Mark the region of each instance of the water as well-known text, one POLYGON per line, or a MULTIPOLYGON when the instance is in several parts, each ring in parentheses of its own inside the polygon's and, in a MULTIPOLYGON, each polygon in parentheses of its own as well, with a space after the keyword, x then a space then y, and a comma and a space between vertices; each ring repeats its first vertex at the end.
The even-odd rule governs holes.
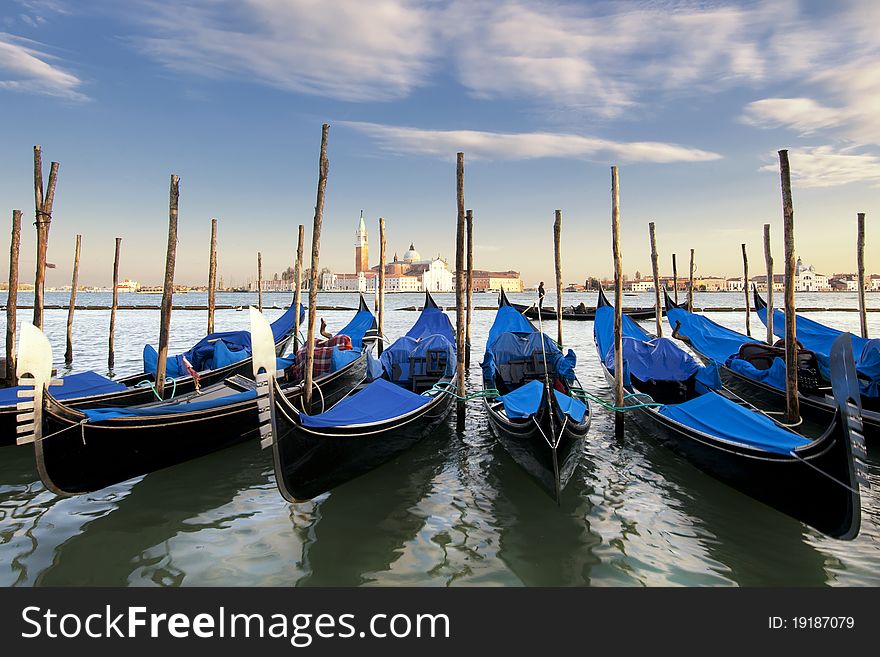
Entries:
MULTIPOLYGON (((855 542, 836 542, 722 485, 629 425, 623 440, 613 438, 613 416, 597 407, 583 459, 558 508, 493 442, 479 403, 472 401, 463 437, 447 425, 400 458, 311 502, 291 505, 283 501, 275 488, 270 455, 251 442, 88 495, 59 500, 39 484, 29 447, 0 450, 0 585, 111 585, 130 586, 229 585, 780 585, 880 585, 880 462, 873 456, 868 465, 873 489, 863 493, 862 533, 855 542)), ((158 310, 120 311, 117 321, 117 373, 139 372, 142 346, 157 335, 158 310)), ((106 370, 107 311, 82 311, 75 315, 75 370, 106 370)), ((578 372, 585 387, 606 398, 611 398, 596 359, 591 322, 565 322, 565 342, 579 354, 578 372)), ((179 311, 173 315, 172 350, 184 350, 205 332, 205 312, 179 311)), ((391 339, 405 332, 417 314, 393 309, 421 303, 421 295, 389 295, 385 332, 391 339)), ((469 385, 479 386, 478 363, 493 312, 476 311, 473 324, 474 355, 469 385)), ((62 371, 66 311, 47 311, 46 328, 55 349, 56 366, 62 371)), ((854 294, 817 294, 797 297, 803 306, 855 307, 854 294)), ((841 311, 814 314, 823 322, 855 331, 859 315, 841 311)), ((217 329, 247 329, 247 312, 218 311, 217 329)), ((697 294, 697 304, 729 307, 742 303, 741 294, 697 294)), ((336 294, 319 297, 322 305, 356 306, 354 295, 336 294)), ((714 320, 741 330, 745 321, 740 313, 712 313, 714 320)), ((322 311, 332 330, 346 323, 352 312, 322 311)), ((204 294, 177 295, 179 304, 204 304, 204 294)), ((265 294, 264 305, 285 305, 288 294, 265 294)), ((566 302, 594 304, 594 295, 567 295, 566 302)), ((102 295, 81 294, 80 303, 106 304, 102 295)), ((625 297, 626 305, 649 305, 651 296, 625 297)), ((880 335, 880 313, 870 313, 871 334, 880 335)), ((477 294, 475 305, 492 306, 495 295, 477 294)), ((232 295, 221 303, 248 304, 247 295, 232 295)), ((47 303, 64 303, 66 294, 47 294, 47 303)), ((452 295, 437 295, 438 304, 453 304, 452 295)), ((880 295, 868 295, 869 305, 880 306, 880 295)), ((282 311, 266 310, 271 319, 282 311)), ((753 316, 755 332, 763 329, 753 316)), ((553 336, 556 326, 543 327, 553 336)))

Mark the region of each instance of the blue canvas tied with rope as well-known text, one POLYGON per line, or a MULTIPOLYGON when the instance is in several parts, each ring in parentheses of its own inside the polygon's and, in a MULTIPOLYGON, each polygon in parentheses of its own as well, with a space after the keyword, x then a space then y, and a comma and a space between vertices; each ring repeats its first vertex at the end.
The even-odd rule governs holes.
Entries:
POLYGON ((389 420, 416 410, 432 400, 428 397, 414 393, 384 379, 377 379, 352 396, 344 398, 329 410, 320 414, 310 416, 300 412, 299 419, 303 426, 313 428, 325 428, 366 424, 389 420))

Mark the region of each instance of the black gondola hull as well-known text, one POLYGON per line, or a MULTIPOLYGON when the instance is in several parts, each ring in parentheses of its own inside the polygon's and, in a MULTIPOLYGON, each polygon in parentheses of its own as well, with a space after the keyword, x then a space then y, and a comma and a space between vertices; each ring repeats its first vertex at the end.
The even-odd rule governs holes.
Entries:
MULTIPOLYGON (((562 320, 585 321, 593 321, 595 318, 595 308, 587 308, 585 312, 580 313, 569 310, 563 309, 562 320)), ((650 319, 655 317, 655 308, 641 307, 643 308, 624 308, 624 313, 633 319, 637 320, 650 319)), ((517 304, 511 303, 510 305, 530 319, 539 319, 539 313, 537 308, 534 304, 529 306, 522 304, 517 304)), ((556 312, 555 308, 547 307, 543 307, 540 312, 541 320, 551 321, 556 319, 556 312)))
POLYGON ((277 484, 282 494, 289 502, 313 498, 370 471, 391 460, 423 439, 449 416, 455 401, 453 395, 440 393, 430 402, 404 418, 361 426, 346 426, 311 430, 298 423, 289 404, 279 398, 279 390, 276 384, 274 391, 276 437, 273 448, 277 484))
MULTIPOLYGON (((79 425, 81 414, 47 398, 44 413, 44 438, 36 449, 38 472, 49 489, 60 494, 78 494, 95 490, 214 452, 256 436, 258 423, 257 399, 252 399, 229 406, 201 411, 149 417, 129 417, 79 425)), ((326 406, 336 403, 366 377, 366 353, 338 371, 317 379, 326 406)), ((287 389, 286 394, 299 403, 301 385, 287 389)), ((321 411, 321 395, 313 398, 313 410, 321 411)))

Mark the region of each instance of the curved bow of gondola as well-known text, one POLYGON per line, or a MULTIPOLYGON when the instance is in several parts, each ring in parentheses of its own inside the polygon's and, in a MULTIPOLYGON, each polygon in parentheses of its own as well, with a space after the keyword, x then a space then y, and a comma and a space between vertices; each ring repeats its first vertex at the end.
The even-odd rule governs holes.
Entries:
POLYGON ((669 294, 667 289, 664 286, 663 290, 664 300, 664 307, 667 312, 672 309, 683 307, 679 304, 676 304, 669 294))
POLYGON ((600 286, 598 291, 597 308, 612 306, 606 295, 602 287, 600 286))
POLYGON ((767 305, 765 301, 761 296, 758 291, 757 286, 753 286, 753 297, 755 306, 757 311, 764 309, 766 309, 767 305))
POLYGON ((433 308, 435 309, 439 309, 439 306, 438 306, 430 293, 427 289, 425 292, 425 300, 424 304, 423 309, 433 308))
POLYGON ((500 308, 504 306, 510 306, 512 305, 508 299, 505 292, 503 286, 500 291, 498 307, 500 308))

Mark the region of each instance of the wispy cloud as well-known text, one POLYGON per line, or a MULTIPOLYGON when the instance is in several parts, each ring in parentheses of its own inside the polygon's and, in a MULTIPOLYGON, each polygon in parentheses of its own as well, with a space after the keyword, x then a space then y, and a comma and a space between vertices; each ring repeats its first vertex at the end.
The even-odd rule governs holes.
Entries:
MULTIPOLYGON (((856 182, 865 182, 880 184, 880 157, 870 154, 840 150, 828 145, 795 149, 790 150, 790 158, 793 183, 801 187, 831 187, 856 182)), ((776 154, 767 157, 775 161, 761 167, 762 171, 778 173, 778 165, 775 160, 776 154)))
POLYGON ((428 7, 402 0, 337 0, 331 4, 313 0, 218 0, 208 3, 183 0, 172 5, 147 0, 139 19, 148 29, 148 35, 133 37, 134 43, 144 52, 171 68, 215 78, 230 77, 255 80, 280 89, 351 101, 389 100, 403 97, 427 78, 435 36, 428 7))
POLYGON ((833 108, 824 106, 809 98, 769 98, 750 103, 745 108, 743 119, 746 123, 759 127, 777 127, 784 126, 793 128, 803 135, 809 135, 821 129, 840 125, 843 120, 840 108, 833 108))
POLYGON ((676 144, 650 141, 624 142, 582 135, 544 132, 516 133, 502 133, 468 130, 435 130, 361 122, 341 122, 347 126, 373 138, 384 151, 400 154, 420 155, 448 159, 459 151, 466 151, 470 157, 491 160, 522 160, 557 157, 606 161, 610 159, 634 162, 668 163, 675 162, 700 162, 720 159, 720 154, 676 144))
POLYGON ((89 98, 79 90, 83 81, 75 75, 52 63, 56 58, 38 49, 39 44, 4 33, 0 33, 0 89, 53 96, 75 101, 85 101, 89 98))

